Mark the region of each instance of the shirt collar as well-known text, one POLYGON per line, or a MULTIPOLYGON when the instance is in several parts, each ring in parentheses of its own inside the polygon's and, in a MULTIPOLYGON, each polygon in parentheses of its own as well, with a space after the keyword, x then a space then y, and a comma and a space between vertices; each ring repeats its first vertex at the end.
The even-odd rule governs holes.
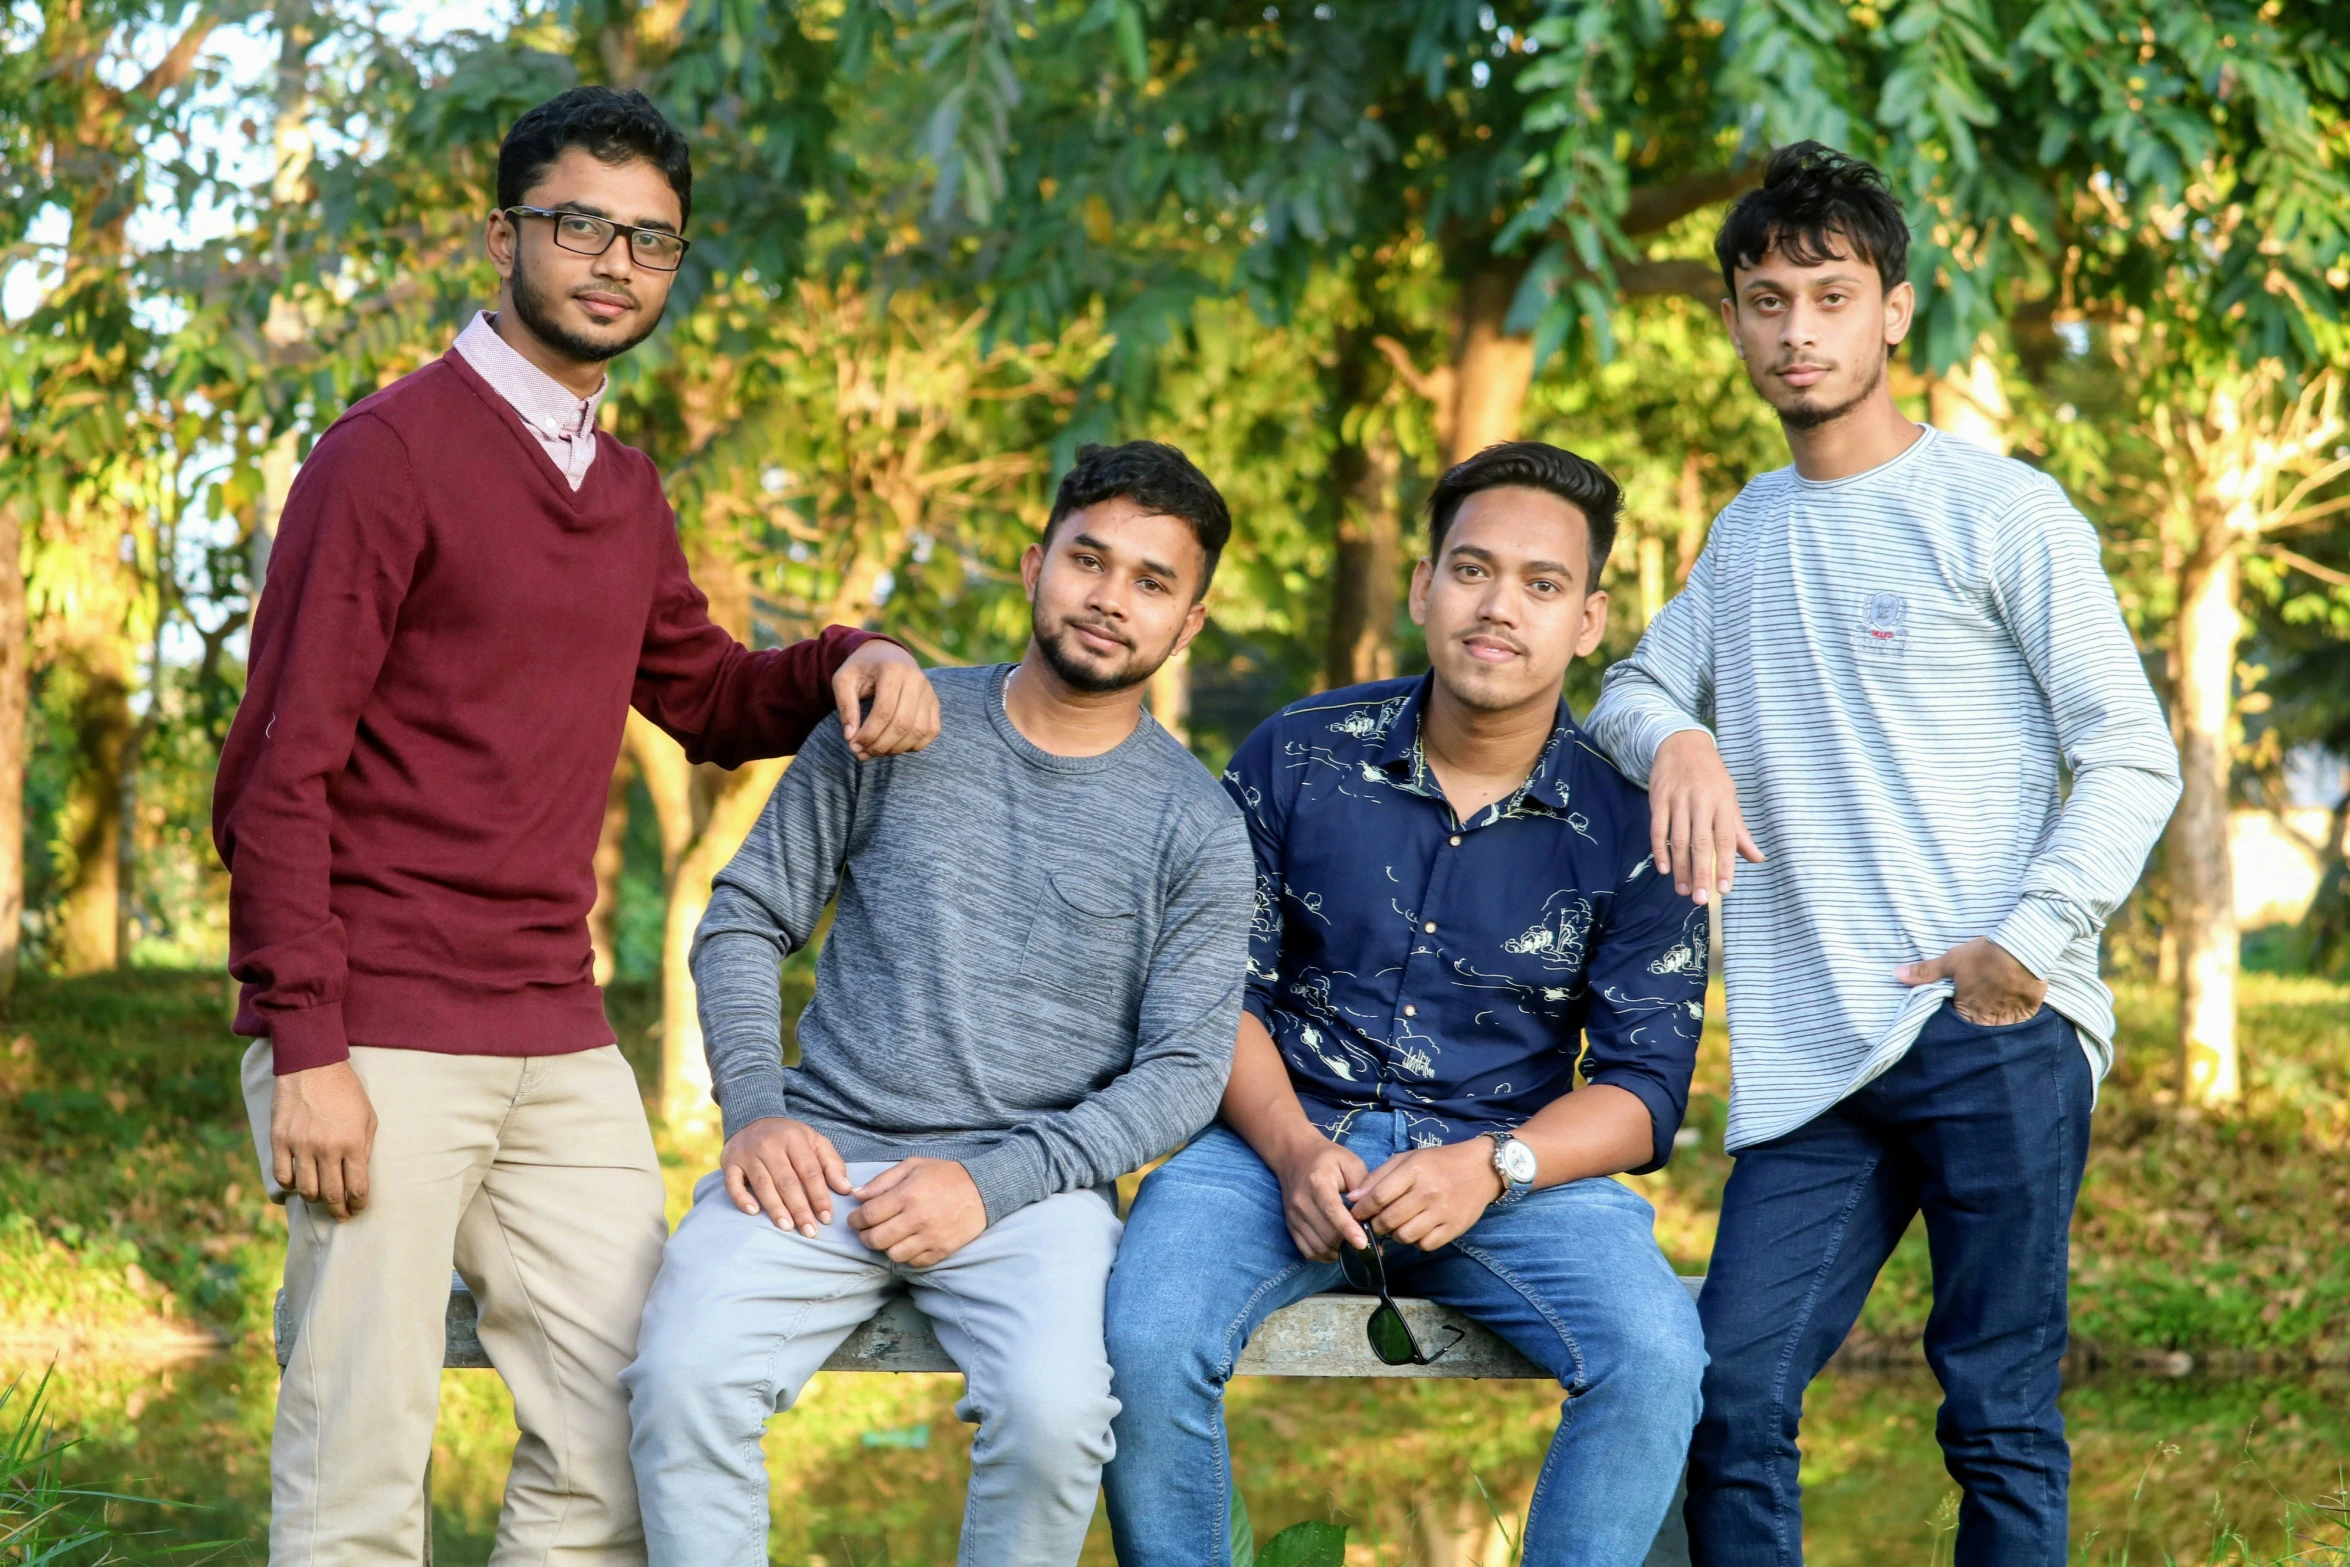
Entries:
POLYGON ((476 372, 514 408, 526 424, 549 438, 592 438, 597 410, 609 383, 606 376, 590 396, 582 400, 506 342, 495 330, 493 313, 481 310, 458 337, 454 346, 476 372))
MULTIPOLYGON (((1425 776, 1426 765, 1420 742, 1422 718, 1427 694, 1433 679, 1432 673, 1424 675, 1406 692, 1392 716, 1370 737, 1375 747, 1374 762, 1400 781, 1431 795, 1442 794, 1425 776)), ((1529 798, 1561 813, 1568 809, 1568 775, 1580 734, 1563 696, 1557 704, 1554 728, 1523 789, 1503 803, 1503 815, 1529 798)))

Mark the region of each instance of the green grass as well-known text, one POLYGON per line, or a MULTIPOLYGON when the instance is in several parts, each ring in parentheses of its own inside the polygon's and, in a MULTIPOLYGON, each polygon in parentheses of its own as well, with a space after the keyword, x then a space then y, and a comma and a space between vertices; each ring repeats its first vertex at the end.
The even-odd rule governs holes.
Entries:
MULTIPOLYGON (((224 984, 211 975, 145 972, 27 988, 0 1043, 0 1334, 79 1332, 129 1344, 198 1326, 233 1340, 231 1353, 176 1367, 105 1356, 68 1361, 53 1386, 59 1420, 81 1440, 66 1466, 86 1484, 200 1504, 194 1512, 123 1516, 170 1539, 256 1539, 266 1524, 268 1412, 276 1381, 266 1348, 267 1307, 282 1257, 283 1213, 260 1199, 237 1083, 224 984)), ((2101 1105, 2076 1237, 2075 1323, 2111 1347, 2266 1348, 2290 1359, 2350 1345, 2350 1257, 2341 1239, 2350 1171, 2350 988, 2258 975, 2245 983, 2248 1095, 2236 1116, 2181 1116, 2168 1099, 2168 1017, 2159 997, 2125 991, 2123 1062, 2101 1105)), ((1353 1560, 1387 1567, 1447 1560, 1499 1566, 1508 1549, 1484 1498, 1488 1492, 1514 1536, 1557 1414, 1557 1391, 1530 1384, 1242 1380, 1229 1401, 1236 1456, 1260 1537, 1315 1519, 1347 1524, 1353 1560)), ((2342 1535, 2310 1501, 2340 1488, 2350 1441, 2350 1379, 2331 1376, 2181 1384, 2115 1379, 2067 1389, 2076 1453, 2075 1509, 2085 1567, 2344 1560, 2336 1543, 2291 1558, 2287 1497, 2302 1498, 2299 1526, 2342 1535)), ((808 1567, 952 1560, 970 1433, 954 1419, 955 1377, 820 1377, 802 1407, 774 1424, 767 1444, 778 1504, 774 1559, 808 1567), (887 1439, 920 1424, 933 1434, 919 1449, 887 1439)), ((1948 1561, 1947 1485, 1931 1437, 1935 1390, 1921 1377, 1828 1378, 1814 1391, 1805 1436, 1810 1558, 1819 1567, 1948 1561)), ((447 1373, 436 1448, 436 1541, 449 1567, 485 1560, 511 1442, 511 1407, 494 1376, 447 1373)), ((1682 1267, 1702 1268, 1726 1160, 1719 1151, 1726 1069, 1718 1028, 1709 1039, 1691 1119, 1706 1141, 1642 1185, 1660 1205, 1660 1233, 1682 1267)), ((1864 1328, 1890 1338, 1915 1335, 1925 1304, 1922 1249, 1912 1237, 1872 1301, 1864 1328)), ((640 985, 613 998, 640 1072, 657 997, 640 985)), ((708 1151, 663 1145, 680 1194, 708 1151)), ((1106 1532, 1097 1526, 1085 1562, 1109 1567, 1106 1532)), ((261 1561, 250 1543, 222 1559, 261 1561)))

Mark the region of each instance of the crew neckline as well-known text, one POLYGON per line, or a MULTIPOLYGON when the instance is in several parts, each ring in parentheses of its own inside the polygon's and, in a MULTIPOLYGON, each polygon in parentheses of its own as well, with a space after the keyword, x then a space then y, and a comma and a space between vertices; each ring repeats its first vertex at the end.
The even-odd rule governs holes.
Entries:
POLYGON ((1005 703, 1006 688, 1017 663, 997 664, 988 682, 988 716, 1001 740, 1023 761, 1045 770, 1065 774, 1099 773, 1119 764, 1122 759, 1148 745, 1151 731, 1157 728, 1156 720, 1146 707, 1138 713, 1138 721, 1132 733, 1113 748, 1091 756, 1071 757, 1048 751, 1026 738, 1012 721, 1005 703))
POLYGON ((1787 470, 1798 486, 1811 491, 1823 492, 1876 479, 1894 472, 1917 457, 1919 453, 1940 438, 1942 433, 1930 424, 1919 422, 1915 426, 1920 436, 1901 452, 1883 462, 1857 473, 1830 480, 1809 480, 1791 462, 1787 470))

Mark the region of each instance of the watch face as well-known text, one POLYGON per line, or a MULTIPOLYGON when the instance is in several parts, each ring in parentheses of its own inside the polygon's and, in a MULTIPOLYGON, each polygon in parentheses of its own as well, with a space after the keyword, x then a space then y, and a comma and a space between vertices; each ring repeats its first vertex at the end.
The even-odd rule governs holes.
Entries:
POLYGON ((1537 1160, 1531 1149, 1521 1142, 1513 1140, 1502 1145, 1502 1161, 1504 1173, 1512 1185, 1530 1184, 1537 1172, 1537 1160))

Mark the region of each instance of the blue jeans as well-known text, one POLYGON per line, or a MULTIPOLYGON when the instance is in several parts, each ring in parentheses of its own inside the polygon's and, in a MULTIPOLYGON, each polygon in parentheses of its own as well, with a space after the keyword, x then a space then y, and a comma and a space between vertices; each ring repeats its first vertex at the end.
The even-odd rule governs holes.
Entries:
MULTIPOLYGON (((1615 1180, 1589 1179, 1546 1189, 1488 1213, 1460 1239, 1429 1254, 1391 1242, 1387 1253, 1391 1287, 1451 1305, 1492 1329, 1561 1381, 1571 1396, 1535 1488, 1524 1539, 1526 1567, 1639 1567, 1656 1536, 1678 1482, 1697 1405, 1703 1357, 1695 1309, 1653 1240, 1650 1204, 1615 1180)), ((1115 1456, 1104 1474, 1109 1514, 1121 1567, 1225 1567, 1232 1482, 1222 1392, 1252 1331, 1277 1308, 1343 1285, 1340 1265, 1304 1259, 1288 1237, 1277 1178, 1239 1135, 1217 1124, 1142 1182, 1110 1282, 1106 1318, 1117 1415, 1115 1456)), ((1409 1146, 1402 1114, 1364 1114, 1344 1142, 1373 1168, 1409 1146)))
POLYGON ((1793 1132, 1741 1151, 1726 1190, 1718 1237, 1700 1307, 1709 1354, 1703 1413, 1692 1448, 1686 1518, 1696 1567, 1794 1567, 1803 1560, 1797 1438, 1804 1389, 1844 1340, 1886 1259, 1916 1213, 1924 1213, 1935 1286, 1924 1349, 1945 1394, 1936 1429, 1949 1473, 1962 1488, 1955 1567, 2061 1567, 2067 1559, 2069 1452, 2056 1402, 2067 1335, 2068 1230, 2086 1155, 2093 1080, 2072 1025, 2048 1008, 2023 1023, 1992 1028, 1968 1023, 1946 1002, 1903 1058, 1873 1082, 1793 1132))

